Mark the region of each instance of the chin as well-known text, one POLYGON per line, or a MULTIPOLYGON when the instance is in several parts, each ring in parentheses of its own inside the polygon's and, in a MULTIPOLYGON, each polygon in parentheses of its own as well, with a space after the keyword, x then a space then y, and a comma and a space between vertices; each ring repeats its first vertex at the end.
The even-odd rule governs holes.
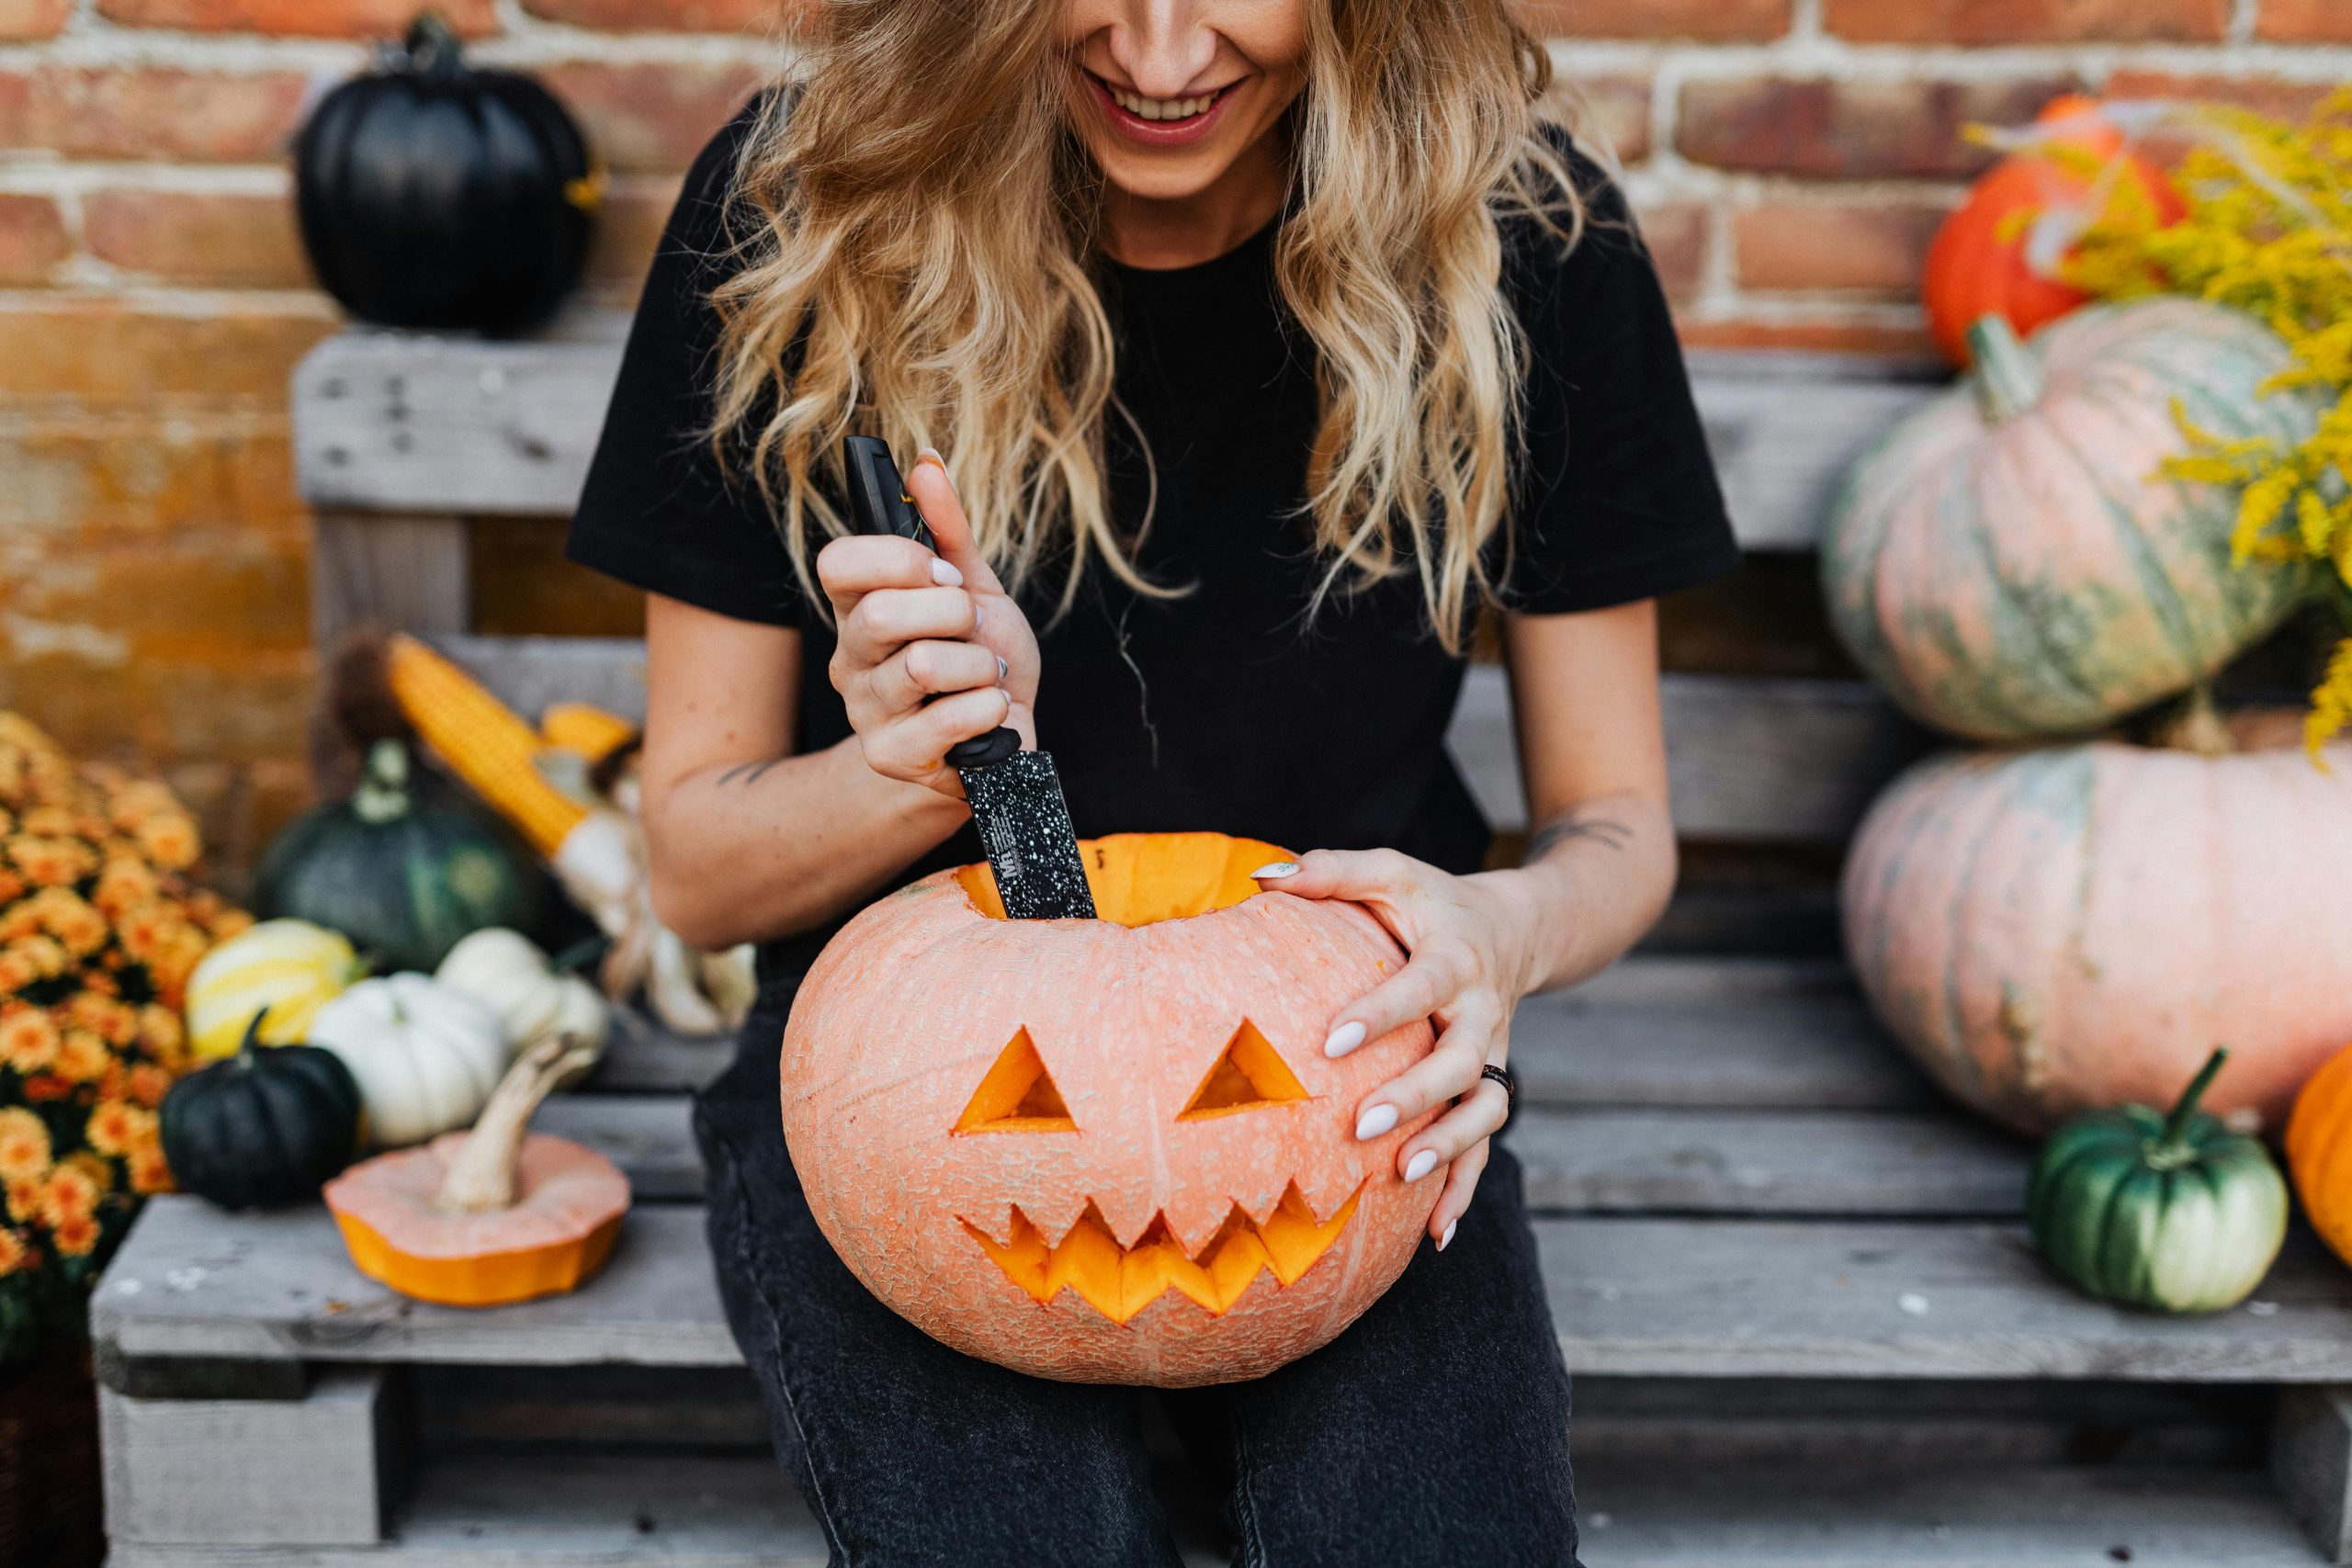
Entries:
POLYGON ((1097 145, 1093 152, 1108 183, 1128 197, 1151 201, 1181 201, 1198 196, 1211 187, 1232 163, 1234 155, 1207 149, 1186 149, 1181 156, 1139 154, 1123 148, 1106 149, 1097 145))

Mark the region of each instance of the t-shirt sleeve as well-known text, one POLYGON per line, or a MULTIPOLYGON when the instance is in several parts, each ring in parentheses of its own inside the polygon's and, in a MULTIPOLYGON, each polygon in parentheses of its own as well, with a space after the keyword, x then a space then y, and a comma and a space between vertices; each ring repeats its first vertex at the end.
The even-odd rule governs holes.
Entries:
POLYGON ((1519 477, 1510 560, 1499 594, 1506 608, 1534 614, 1590 610, 1651 598, 1726 575, 1740 560, 1660 279, 1619 190, 1592 161, 1572 152, 1569 164, 1587 203, 1587 225, 1575 248, 1563 254, 1558 238, 1522 231, 1511 251, 1514 299, 1527 334, 1523 466, 1519 477))
POLYGON ((715 138, 695 161, 665 230, 637 309, 600 440, 568 536, 569 558, 638 587, 737 619, 780 626, 804 626, 811 613, 770 512, 751 479, 722 463, 707 438, 718 321, 707 295, 722 274, 726 209, 738 152, 763 107, 756 101, 715 138))

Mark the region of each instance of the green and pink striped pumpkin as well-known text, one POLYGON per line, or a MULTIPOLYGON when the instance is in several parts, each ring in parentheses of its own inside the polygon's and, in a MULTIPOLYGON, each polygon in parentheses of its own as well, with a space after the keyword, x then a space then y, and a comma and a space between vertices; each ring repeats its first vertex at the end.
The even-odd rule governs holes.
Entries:
POLYGON ((1860 828, 1845 874, 1843 910, 1849 957, 1877 1014, 1910 1055, 1959 1100, 2020 1129, 2043 1130, 2076 1111, 2127 1103, 2165 1104, 2218 1044, 2231 1054, 2206 1102, 2217 1113, 2250 1111, 2276 1130, 2303 1081, 2352 1035, 2352 743, 2330 748, 2324 772, 2305 754, 2290 717, 2260 737, 2251 720, 2235 725, 2248 749, 2217 757, 2104 740, 2026 750, 1956 753, 1923 761, 1888 788, 1860 828))
POLYGON ((1971 333, 1976 367, 1959 385, 1898 426, 1852 468, 1822 541, 1824 587, 1834 626, 1857 661, 1917 718, 1966 738, 2012 739, 2085 733, 2202 680, 2283 620, 2309 581, 2296 567, 2232 564, 2235 491, 2155 479, 2161 462, 2188 449, 2173 409, 2223 440, 2267 437, 2294 446, 2312 431, 2324 404, 2314 392, 2259 392, 2290 362, 2287 345, 2254 317, 2199 301, 2166 299, 2078 311, 2020 344, 2000 317, 1984 317, 1971 333))

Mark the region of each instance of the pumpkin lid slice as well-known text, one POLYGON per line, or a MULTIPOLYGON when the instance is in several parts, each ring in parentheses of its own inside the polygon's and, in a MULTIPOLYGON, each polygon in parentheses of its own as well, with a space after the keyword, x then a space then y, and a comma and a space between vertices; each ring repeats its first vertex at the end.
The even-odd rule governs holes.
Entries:
POLYGON ((361 1271, 406 1294, 453 1304, 497 1304, 573 1288, 603 1262, 631 1198, 627 1179, 605 1156, 566 1139, 526 1133, 529 1117, 560 1077, 594 1059, 593 1050, 564 1039, 548 1039, 526 1051, 502 1081, 470 1133, 446 1134, 424 1145, 385 1155, 353 1168, 326 1186, 324 1197, 361 1271))

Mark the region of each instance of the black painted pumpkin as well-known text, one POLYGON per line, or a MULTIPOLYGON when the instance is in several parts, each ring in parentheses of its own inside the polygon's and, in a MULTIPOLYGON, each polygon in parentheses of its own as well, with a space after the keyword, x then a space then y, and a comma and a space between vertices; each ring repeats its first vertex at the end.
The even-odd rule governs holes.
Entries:
POLYGON ((360 786, 348 800, 316 808, 289 825, 267 850, 256 874, 253 904, 266 917, 293 917, 344 933, 378 971, 433 970, 461 939, 487 926, 533 930, 541 909, 544 878, 501 830, 464 807, 420 798, 410 784, 408 752, 401 741, 386 739, 373 743, 360 786))
POLYGON ((160 1136, 165 1160, 178 1187, 230 1210, 281 1206, 315 1199, 324 1182, 344 1170, 356 1156, 363 1135, 361 1092, 348 1069, 334 1053, 309 1045, 260 1046, 254 1038, 262 1015, 256 1014, 237 1054, 182 1077, 168 1089, 160 1111, 160 1136))
POLYGON ((295 148, 298 209, 303 241, 321 282, 337 300, 361 319, 393 326, 506 333, 528 328, 550 315, 579 278, 603 185, 582 136, 558 101, 536 82, 517 74, 469 69, 447 25, 428 13, 413 27, 403 50, 389 50, 378 73, 345 84, 324 97, 300 132, 295 148))

